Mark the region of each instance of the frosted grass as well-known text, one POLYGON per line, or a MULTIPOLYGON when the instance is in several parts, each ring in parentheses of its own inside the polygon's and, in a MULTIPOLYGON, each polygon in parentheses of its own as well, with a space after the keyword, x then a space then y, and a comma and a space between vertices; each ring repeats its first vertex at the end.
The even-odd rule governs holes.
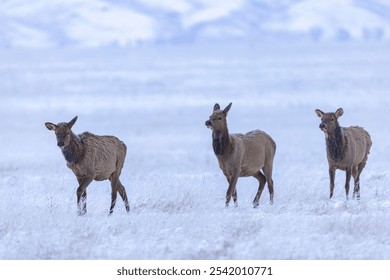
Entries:
POLYGON ((327 45, 292 46, 225 46, 171 47, 91 51, 69 50, 41 52, 12 50, 1 54, 0 112, 0 259, 389 259, 390 205, 388 156, 390 133, 386 128, 390 98, 387 94, 390 83, 390 55, 385 45, 327 45), (76 196, 76 181, 55 144, 55 136, 44 127, 44 122, 68 121, 76 115, 80 116, 73 131, 116 135, 127 144, 128 152, 121 178, 129 197, 131 212, 127 214, 119 197, 113 215, 108 217, 110 198, 109 182, 93 182, 88 189, 88 214, 83 217, 77 217, 76 196), (234 102, 228 118, 230 132, 243 132, 258 128, 268 132, 277 143, 274 172, 275 190, 275 204, 270 206, 268 190, 264 190, 259 209, 252 209, 252 201, 257 189, 257 181, 251 178, 240 178, 238 184, 239 207, 223 207, 227 184, 211 148, 211 132, 204 125, 216 101, 223 106, 234 102), (369 131, 373 139, 373 147, 361 179, 361 201, 344 200, 344 173, 337 171, 334 198, 328 201, 328 175, 323 132, 318 129, 319 121, 313 109, 334 110, 343 106, 345 113, 340 122, 345 126, 360 124, 369 131))

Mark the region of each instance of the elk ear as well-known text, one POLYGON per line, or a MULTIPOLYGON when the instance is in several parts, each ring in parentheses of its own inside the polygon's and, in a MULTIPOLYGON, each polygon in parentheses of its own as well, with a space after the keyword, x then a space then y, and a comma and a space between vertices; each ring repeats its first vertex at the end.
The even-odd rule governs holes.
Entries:
POLYGON ((67 123, 67 125, 69 128, 70 129, 71 129, 73 125, 74 125, 77 120, 78 117, 76 115, 71 121, 67 123))
POLYGON ((318 117, 322 118, 324 116, 324 112, 320 111, 322 110, 316 109, 315 111, 318 117))
POLYGON ((226 116, 229 111, 232 105, 232 103, 230 103, 223 111, 223 112, 226 116))
POLYGON ((52 130, 54 130, 58 127, 54 124, 49 122, 46 122, 45 125, 47 128, 47 129, 52 130))
POLYGON ((343 110, 344 109, 340 108, 338 109, 337 110, 335 113, 337 119, 338 118, 343 115, 343 110))
POLYGON ((220 110, 220 106, 217 102, 214 106, 213 111, 215 111, 220 110))

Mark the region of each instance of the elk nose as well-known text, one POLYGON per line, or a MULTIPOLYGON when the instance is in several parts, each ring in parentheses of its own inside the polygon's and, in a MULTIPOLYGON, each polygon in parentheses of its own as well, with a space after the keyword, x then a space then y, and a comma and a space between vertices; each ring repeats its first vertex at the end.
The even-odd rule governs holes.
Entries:
POLYGON ((207 127, 211 126, 211 121, 209 120, 208 119, 205 123, 205 124, 207 127))
POLYGON ((319 126, 320 129, 324 129, 325 128, 325 124, 323 123, 322 122, 319 126))
POLYGON ((64 146, 64 142, 63 141, 59 141, 57 144, 58 147, 63 147, 64 146))

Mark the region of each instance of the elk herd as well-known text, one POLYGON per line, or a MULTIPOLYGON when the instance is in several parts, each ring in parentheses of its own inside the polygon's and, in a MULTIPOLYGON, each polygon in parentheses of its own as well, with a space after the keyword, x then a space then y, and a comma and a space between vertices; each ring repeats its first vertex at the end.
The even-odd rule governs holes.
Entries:
MULTIPOLYGON (((205 127, 212 129, 212 147, 220 168, 228 182, 225 205, 228 206, 232 198, 237 207, 237 182, 239 177, 247 177, 252 176, 258 180, 259 186, 253 201, 253 208, 258 207, 261 195, 266 184, 267 185, 270 197, 270 203, 273 204, 274 192, 274 184, 272 176, 273 168, 273 162, 276 150, 276 142, 265 132, 257 129, 244 134, 238 133, 230 134, 227 125, 227 116, 232 103, 222 110, 219 104, 214 105, 212 114, 205 123, 205 127)), ((126 155, 126 145, 115 136, 100 136, 85 132, 77 135, 71 130, 77 119, 77 116, 69 122, 63 122, 56 124, 49 122, 44 123, 47 129, 54 131, 57 139, 57 145, 61 150, 67 165, 75 175, 79 185, 77 189, 77 206, 79 215, 84 215, 86 211, 87 186, 94 180, 100 181, 109 179, 111 186, 111 202, 109 214, 113 213, 118 192, 124 202, 126 211, 130 212, 130 208, 125 188, 119 179, 123 167, 126 155)), ((348 200, 351 175, 354 179, 353 198, 360 199, 360 175, 365 166, 372 144, 370 136, 367 131, 358 126, 344 127, 340 126, 338 120, 343 114, 343 109, 339 108, 336 112, 325 113, 318 109, 314 111, 321 120, 319 127, 325 134, 326 150, 326 155, 329 167, 330 193, 329 198, 332 198, 334 189, 335 171, 338 169, 346 172, 345 191, 348 200)))

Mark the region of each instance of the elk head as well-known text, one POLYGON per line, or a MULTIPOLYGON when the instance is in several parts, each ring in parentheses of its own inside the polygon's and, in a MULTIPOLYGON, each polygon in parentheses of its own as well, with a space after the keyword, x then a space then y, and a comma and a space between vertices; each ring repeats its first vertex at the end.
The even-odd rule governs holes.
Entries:
POLYGON ((227 128, 227 124, 226 119, 228 112, 230 109, 232 105, 232 103, 231 103, 223 110, 221 110, 219 105, 217 102, 214 106, 212 115, 208 118, 210 119, 205 122, 206 127, 207 127, 217 132, 221 132, 227 128))
POLYGON ((63 149, 68 146, 71 140, 71 129, 72 127, 75 123, 77 119, 77 116, 67 123, 65 122, 59 123, 56 125, 50 122, 46 122, 45 125, 49 130, 53 130, 55 133, 57 140, 57 146, 63 149))
POLYGON ((340 108, 335 112, 327 113, 325 113, 318 109, 315 110, 316 114, 321 118, 321 122, 319 126, 319 127, 326 135, 333 134, 338 126, 339 126, 338 122, 338 118, 343 115, 343 110, 344 109, 340 108))

